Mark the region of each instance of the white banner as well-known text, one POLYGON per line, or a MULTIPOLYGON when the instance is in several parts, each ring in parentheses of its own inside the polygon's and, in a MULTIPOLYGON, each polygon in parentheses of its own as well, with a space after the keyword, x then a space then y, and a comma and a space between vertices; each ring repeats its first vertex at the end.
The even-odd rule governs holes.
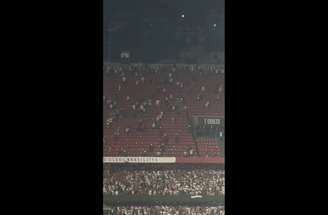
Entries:
POLYGON ((106 163, 175 163, 176 161, 176 157, 103 157, 103 162, 106 163))
POLYGON ((221 119, 204 119, 204 124, 213 125, 219 125, 221 123, 221 119))

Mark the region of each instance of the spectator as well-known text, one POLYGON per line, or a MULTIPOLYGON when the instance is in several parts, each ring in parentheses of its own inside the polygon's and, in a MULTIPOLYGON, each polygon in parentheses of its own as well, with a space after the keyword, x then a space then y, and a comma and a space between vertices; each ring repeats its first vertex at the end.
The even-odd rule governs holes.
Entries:
POLYGON ((176 119, 173 115, 171 118, 171 121, 174 125, 176 123, 176 119))
POLYGON ((175 111, 176 109, 175 105, 172 105, 171 108, 172 111, 175 111))
POLYGON ((223 88, 221 84, 218 89, 218 91, 220 94, 223 90, 223 88))
POLYGON ((125 131, 126 135, 129 135, 130 131, 130 128, 128 127, 124 129, 126 130, 125 131))
POLYGON ((188 170, 178 170, 139 170, 112 172, 105 181, 108 183, 103 185, 108 187, 107 192, 112 193, 118 192, 118 194, 124 193, 128 194, 132 194, 131 190, 134 190, 134 194, 143 194, 148 195, 150 190, 152 194, 156 192, 159 195, 176 195, 183 194, 212 196, 224 194, 224 172, 219 170, 208 170, 204 169, 188 170), (219 191, 216 194, 215 190, 219 191))
POLYGON ((206 107, 204 108, 208 108, 210 104, 210 101, 207 101, 204 106, 206 107))
POLYGON ((156 101, 156 106, 159 106, 160 104, 160 100, 158 98, 156 101))
POLYGON ((198 94, 196 98, 197 101, 202 101, 203 97, 202 94, 198 94))

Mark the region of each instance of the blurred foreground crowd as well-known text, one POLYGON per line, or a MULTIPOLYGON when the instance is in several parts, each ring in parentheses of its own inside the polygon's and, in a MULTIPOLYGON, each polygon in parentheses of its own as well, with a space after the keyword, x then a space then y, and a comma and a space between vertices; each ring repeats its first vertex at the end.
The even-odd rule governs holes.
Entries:
POLYGON ((126 194, 133 195, 147 195, 151 196, 158 195, 169 195, 169 196, 182 194, 194 196, 193 195, 211 196, 224 195, 225 191, 225 176, 224 171, 218 170, 168 170, 152 171, 136 170, 134 171, 126 171, 114 172, 105 176, 103 186, 103 191, 112 195, 126 194))

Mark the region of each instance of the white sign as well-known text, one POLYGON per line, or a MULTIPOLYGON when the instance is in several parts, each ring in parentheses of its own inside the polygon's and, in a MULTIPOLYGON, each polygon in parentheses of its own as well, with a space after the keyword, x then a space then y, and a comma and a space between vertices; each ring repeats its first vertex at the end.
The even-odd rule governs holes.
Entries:
POLYGON ((204 123, 207 124, 218 124, 219 126, 220 122, 220 119, 204 119, 204 123))
POLYGON ((176 157, 103 157, 103 162, 106 163, 175 163, 176 161, 176 157))

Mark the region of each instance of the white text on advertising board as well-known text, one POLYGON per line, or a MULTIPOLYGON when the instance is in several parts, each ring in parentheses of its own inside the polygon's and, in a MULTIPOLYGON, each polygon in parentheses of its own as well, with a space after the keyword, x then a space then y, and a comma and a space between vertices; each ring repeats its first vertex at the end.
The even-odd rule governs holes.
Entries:
POLYGON ((176 162, 176 158, 174 157, 104 157, 103 160, 104 163, 174 163, 176 162))

